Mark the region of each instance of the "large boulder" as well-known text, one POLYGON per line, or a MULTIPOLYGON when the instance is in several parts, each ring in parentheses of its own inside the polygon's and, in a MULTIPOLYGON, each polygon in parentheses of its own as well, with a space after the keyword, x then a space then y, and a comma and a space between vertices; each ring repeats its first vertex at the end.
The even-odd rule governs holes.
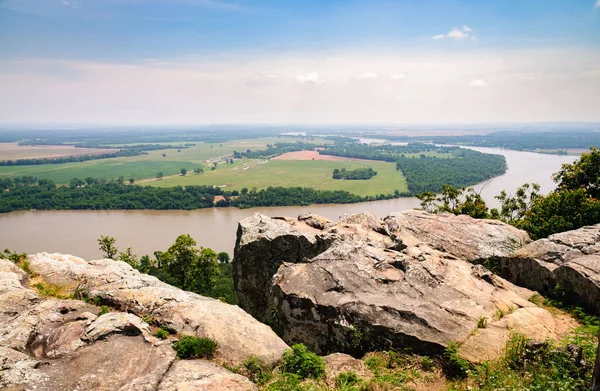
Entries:
POLYGON ((154 277, 140 273, 124 262, 107 259, 87 261, 70 255, 41 253, 29 256, 30 268, 48 282, 85 291, 91 297, 100 298, 102 302, 121 311, 135 314, 141 317, 148 317, 180 333, 213 338, 218 342, 217 359, 229 363, 236 364, 251 356, 257 357, 267 363, 273 363, 280 359, 287 346, 269 327, 261 323, 238 307, 213 299, 179 289, 162 282, 154 277))
MULTIPOLYGON (((80 271, 88 268, 86 262, 74 257, 59 254, 47 255, 39 254, 30 258, 40 274, 33 276, 33 280, 11 261, 0 259, 0 389, 53 391, 60 390, 150 391, 155 390, 254 390, 255 386, 245 378, 230 372, 214 363, 201 360, 179 361, 169 341, 161 341, 151 335, 151 326, 134 313, 117 311, 100 314, 101 308, 83 301, 53 297, 42 297, 29 285, 37 285, 41 292, 47 293, 52 284, 65 284, 54 286, 55 295, 66 296, 70 287, 76 287, 79 293, 94 286, 108 284, 125 277, 122 287, 140 286, 141 282, 123 275, 120 268, 132 272, 126 264, 109 261, 118 265, 105 274, 100 267, 90 267, 89 273, 67 274, 71 263, 78 265, 80 271), (60 264, 55 270, 51 265, 54 261, 60 264), (85 282, 93 282, 88 287, 85 282)), ((254 348, 261 340, 249 344, 255 331, 259 338, 264 337, 261 333, 266 327, 246 315, 246 320, 236 319, 237 313, 232 310, 231 323, 241 325, 246 337, 240 337, 240 356, 254 348)), ((163 302, 179 299, 182 307, 189 298, 188 309, 193 312, 198 305, 196 295, 188 297, 175 288, 170 292, 167 286, 158 286, 158 294, 163 293, 163 302)), ((155 308, 164 312, 168 308, 157 303, 155 308)), ((212 310, 224 317, 224 309, 212 310)), ((280 339, 274 336, 279 345, 286 346, 280 339)), ((121 295, 115 294, 113 298, 115 304, 121 295)), ((153 313, 154 319, 159 319, 160 315, 153 313)), ((197 323, 188 327, 203 327, 197 323)), ((267 329, 266 335, 275 335, 267 329)), ((103 291, 99 289, 94 293, 98 295, 103 291)), ((145 281, 150 288, 152 281, 145 281)), ((217 316, 216 321, 224 321, 217 316)))
POLYGON ((420 353, 438 354, 453 341, 463 343, 465 356, 475 360, 498 357, 513 327, 521 329, 529 336, 541 340, 558 337, 552 315, 528 301, 533 292, 516 286, 496 276, 480 265, 475 265, 468 261, 509 253, 529 239, 526 234, 502 223, 447 215, 426 216, 421 212, 390 215, 382 221, 369 214, 346 216, 336 223, 325 222, 320 217, 303 215, 299 219, 273 218, 258 214, 242 220, 239 224, 234 260, 234 277, 241 305, 255 317, 272 325, 289 344, 301 342, 320 353, 343 352, 358 355, 373 349, 408 348, 420 353), (426 226, 433 227, 435 218, 444 222, 437 234, 442 238, 454 223, 462 228, 462 235, 457 228, 452 235, 463 242, 458 248, 441 239, 434 243, 432 227, 422 241, 411 233, 407 215, 429 220, 426 226), (494 333, 477 333, 478 322, 485 318, 494 333))
POLYGON ((600 312, 600 224, 552 235, 547 238, 538 240, 520 249, 508 256, 503 257, 498 260, 498 272, 505 278, 516 284, 538 291, 543 294, 556 293, 555 289, 560 289, 566 298, 580 305, 587 307, 596 312, 600 312))
POLYGON ((428 244, 432 248, 464 260, 475 261, 496 257, 507 256, 531 241, 528 235, 525 231, 516 228, 497 220, 475 219, 465 215, 444 214, 431 214, 423 211, 410 210, 391 214, 384 219, 393 235, 398 240, 409 240, 416 237, 419 242, 428 244))

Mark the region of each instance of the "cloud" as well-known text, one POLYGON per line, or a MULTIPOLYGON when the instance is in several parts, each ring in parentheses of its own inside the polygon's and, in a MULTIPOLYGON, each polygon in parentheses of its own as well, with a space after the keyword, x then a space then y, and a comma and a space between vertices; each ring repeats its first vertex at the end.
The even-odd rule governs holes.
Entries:
POLYGON ((398 73, 396 74, 392 74, 390 77, 390 79, 397 81, 404 80, 406 77, 407 76, 403 73, 398 73))
POLYGON ((81 8, 81 5, 71 0, 61 0, 61 4, 64 6, 69 7, 73 9, 77 9, 81 8))
POLYGON ((299 74, 296 78, 297 82, 305 84, 307 83, 314 84, 319 84, 323 82, 320 78, 320 77, 319 73, 315 72, 308 72, 310 73, 303 74, 299 74))
POLYGON ((600 0, 597 0, 596 5, 595 3, 595 7, 596 7, 600 8, 600 0))
POLYGON ((486 81, 482 79, 476 79, 469 83, 469 86, 481 88, 488 87, 489 84, 486 81))
POLYGON ((432 39, 441 39, 450 38, 460 40, 469 38, 473 39, 477 38, 472 34, 473 30, 467 26, 463 24, 462 28, 453 27, 447 34, 439 34, 432 37, 432 39))
POLYGON ((365 73, 355 74, 353 78, 365 80, 369 80, 378 79, 379 77, 380 76, 376 73, 370 72, 363 72, 365 73))
POLYGON ((600 51, 584 48, 475 50, 449 51, 444 48, 427 52, 408 48, 373 51, 366 57, 364 51, 311 51, 270 55, 247 53, 233 55, 185 57, 139 61, 102 62, 96 61, 24 58, 0 60, 0 120, 5 123, 13 122, 116 124, 177 124, 186 125, 216 123, 380 124, 561 121, 600 121, 600 113, 597 106, 600 101, 600 51), (352 77, 366 71, 379 74, 379 79, 360 81, 352 77), (407 74, 404 80, 392 81, 393 74, 407 74), (253 85, 252 81, 269 83, 261 87, 253 85))

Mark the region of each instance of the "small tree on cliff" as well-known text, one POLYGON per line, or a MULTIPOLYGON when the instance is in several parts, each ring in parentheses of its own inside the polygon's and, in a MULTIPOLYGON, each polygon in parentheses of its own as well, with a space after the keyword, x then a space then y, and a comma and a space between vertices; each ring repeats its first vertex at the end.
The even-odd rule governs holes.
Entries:
POLYGON ((197 243, 187 234, 178 237, 173 245, 165 252, 160 253, 158 257, 160 260, 164 272, 174 279, 177 285, 183 289, 201 293, 208 293, 212 290, 216 278, 220 272, 218 265, 218 254, 209 248, 202 248, 199 250, 195 247, 197 243))
POLYGON ((101 235, 97 241, 100 247, 99 248, 103 254, 105 258, 114 259, 118 251, 115 245, 115 238, 110 237, 101 235))

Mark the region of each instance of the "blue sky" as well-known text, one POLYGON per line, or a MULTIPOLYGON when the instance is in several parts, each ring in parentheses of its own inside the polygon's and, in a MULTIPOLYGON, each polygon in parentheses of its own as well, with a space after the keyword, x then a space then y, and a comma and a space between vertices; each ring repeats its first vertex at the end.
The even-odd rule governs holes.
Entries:
POLYGON ((0 0, 0 84, 8 87, 0 91, 0 122, 119 122, 203 123, 226 122, 320 122, 385 123, 427 122, 430 110, 436 108, 438 122, 581 120, 600 120, 600 64, 600 4, 595 0, 431 0, 412 1, 302 0, 227 1, 209 0, 0 0), (523 95, 530 104, 525 111, 513 94, 523 95), (197 101, 202 108, 190 106, 189 99, 197 101), (554 93, 564 98, 549 99, 554 93))

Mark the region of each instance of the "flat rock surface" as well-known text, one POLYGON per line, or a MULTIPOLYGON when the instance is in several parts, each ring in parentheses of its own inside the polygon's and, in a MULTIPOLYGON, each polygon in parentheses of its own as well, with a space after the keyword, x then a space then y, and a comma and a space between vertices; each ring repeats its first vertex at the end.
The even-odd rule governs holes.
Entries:
POLYGON ((232 349, 238 349, 232 357, 242 358, 260 345, 260 339, 270 335, 276 344, 259 347, 258 353, 268 352, 267 357, 274 357, 287 347, 272 331, 252 318, 237 307, 230 306, 176 289, 143 276, 136 280, 137 273, 124 263, 106 260, 91 266, 81 259, 61 254, 31 256, 39 272, 33 280, 12 262, 0 258, 0 389, 50 391, 65 390, 133 391, 178 390, 255 390, 255 385, 242 376, 234 374, 210 361, 179 361, 169 341, 161 341, 151 335, 151 327, 136 314, 114 310, 100 315, 101 308, 80 300, 41 297, 29 283, 63 284, 62 296, 72 287, 94 290, 93 296, 104 294, 103 299, 114 305, 139 310, 151 305, 153 317, 185 331, 196 328, 199 335, 224 336, 212 331, 220 329, 220 333, 232 332, 230 339, 239 338, 236 345, 227 345, 227 340, 222 339, 225 355, 232 349), (193 323, 198 316, 212 316, 201 323, 193 323), (149 290, 136 299, 135 289, 149 290), (135 300, 135 306, 126 301, 123 296, 135 300), (168 313, 170 307, 182 313, 168 313), (152 298, 159 303, 146 302, 152 298), (211 320, 222 324, 211 325, 211 320), (230 328, 241 327, 234 332, 230 328), (108 285, 111 289, 101 290, 108 285))
POLYGON ((543 339, 557 337, 551 314, 528 301, 533 292, 516 286, 471 261, 494 255, 510 253, 529 239, 525 233, 502 223, 459 216, 404 212, 380 220, 369 214, 346 216, 336 223, 325 222, 318 216, 303 215, 299 219, 273 218, 258 214, 240 221, 234 260, 234 276, 242 307, 259 319, 270 323, 289 344, 302 342, 319 353, 342 352, 359 355, 367 351, 409 348, 416 352, 427 354, 440 353, 452 341, 464 343, 473 340, 464 353, 474 361, 499 355, 496 347, 504 344, 510 334, 510 327, 517 324, 543 339), (483 316, 496 331, 485 337, 495 339, 488 344, 474 331, 483 316), (454 223, 457 227, 450 234, 460 245, 450 246, 452 240, 433 240, 434 227, 442 238, 454 223), (497 311, 509 314, 506 319, 495 321, 497 311), (424 227, 413 235, 412 220, 424 227))
POLYGON ((272 363, 280 359, 287 346, 269 327, 261 323, 238 307, 176 288, 160 281, 154 277, 140 273, 124 262, 107 259, 87 261, 70 255, 41 253, 29 256, 31 268, 48 282, 70 286, 79 286, 87 290, 90 297, 100 297, 102 301, 124 312, 130 312, 141 317, 149 316, 166 325, 180 333, 213 338, 218 342, 217 359, 232 363, 238 363, 250 356, 255 356, 268 363, 272 363))

